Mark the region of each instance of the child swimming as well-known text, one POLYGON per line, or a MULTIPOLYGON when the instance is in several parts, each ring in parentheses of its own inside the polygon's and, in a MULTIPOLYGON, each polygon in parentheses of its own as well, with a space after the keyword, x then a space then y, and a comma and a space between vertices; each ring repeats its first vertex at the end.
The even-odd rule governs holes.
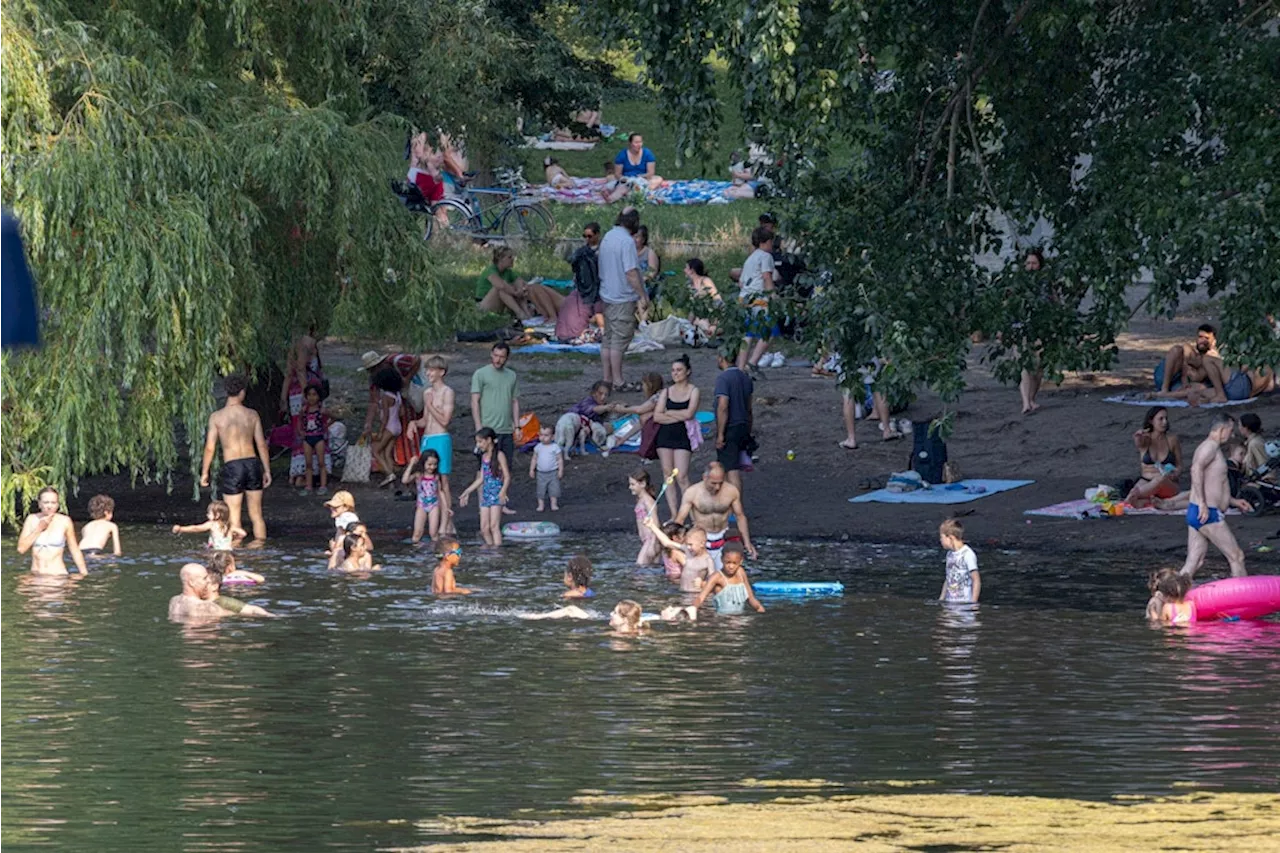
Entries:
POLYGON ((175 534, 200 533, 208 532, 208 548, 215 550, 231 550, 235 540, 244 538, 247 534, 245 530, 232 527, 230 521, 230 513, 228 505, 222 501, 213 501, 208 505, 206 522, 195 525, 174 525, 171 532, 175 534))
POLYGON ((114 502, 112 498, 100 493, 89 500, 88 509, 93 520, 85 524, 81 531, 79 544, 82 554, 89 556, 103 552, 109 540, 112 544, 112 553, 117 557, 122 555, 118 526, 113 522, 114 502))
POLYGON ((564 585, 569 588, 562 596, 567 599, 593 598, 595 594, 589 587, 593 572, 593 568, 589 559, 585 555, 579 554, 570 559, 564 575, 564 585))
POLYGON ((347 535, 354 535, 360 537, 364 543, 366 553, 371 556, 374 546, 368 534, 366 525, 359 521, 353 521, 348 524, 338 537, 338 546, 327 553, 329 557, 328 569, 336 569, 346 559, 347 555, 342 543, 347 535))
POLYGON ((660 544, 668 551, 664 556, 664 564, 668 557, 679 566, 678 578, 682 592, 699 592, 704 584, 715 570, 714 561, 706 546, 707 540, 705 531, 695 527, 687 532, 684 543, 679 543, 668 537, 652 518, 647 518, 646 524, 660 544))
POLYGON ((454 568, 459 564, 462 551, 461 545, 456 538, 444 537, 436 541, 436 552, 440 559, 433 573, 432 593, 437 595, 448 594, 459 594, 466 595, 471 594, 471 590, 457 586, 454 572, 454 568))
POLYGON ((361 573, 381 570, 381 565, 373 563, 372 557, 367 548, 363 537, 355 534, 348 534, 343 538, 342 547, 345 557, 337 567, 339 571, 350 573, 361 573))
POLYGON ((1191 578, 1172 568, 1164 568, 1151 575, 1149 586, 1152 596, 1147 605, 1146 613, 1148 620, 1166 625, 1182 625, 1193 624, 1197 618, 1195 602, 1186 600, 1186 596, 1192 585, 1191 578))
POLYGON ((627 599, 619 602, 612 611, 609 618, 609 624, 613 631, 618 634, 635 636, 640 634, 645 627, 642 617, 642 610, 639 604, 633 600, 627 599))
POLYGON ((232 551, 220 550, 213 552, 206 562, 207 568, 214 569, 221 573, 224 582, 244 582, 261 583, 266 580, 262 575, 238 568, 232 551))
POLYGON ((654 565, 660 561, 661 549, 657 539, 645 524, 646 519, 654 515, 656 504, 655 494, 647 470, 638 469, 629 476, 628 483, 629 490, 636 499, 634 510, 636 518, 637 531, 642 543, 635 564, 642 566, 654 565))
POLYGON ((939 600, 951 603, 978 603, 981 587, 981 582, 976 555, 971 548, 964 543, 964 527, 957 519, 948 519, 941 524, 939 530, 940 545, 948 552, 946 560, 946 572, 939 600))
POLYGON ((466 507, 471 492, 480 491, 479 507, 481 530, 485 543, 491 545, 502 545, 501 518, 502 508, 507 502, 507 496, 511 478, 508 462, 505 455, 497 446, 497 435, 491 427, 483 427, 476 434, 476 445, 481 454, 481 466, 473 482, 459 497, 459 506, 466 507))
POLYGON ((703 586, 694 603, 693 608, 700 608, 707 598, 712 596, 717 613, 728 614, 742 613, 748 604, 758 612, 765 613, 765 608, 756 598, 743 568, 745 553, 743 546, 739 542, 733 541, 725 544, 721 554, 722 568, 719 572, 715 572, 703 586))
POLYGON ((417 483, 416 507, 411 540, 413 544, 419 543, 423 536, 424 528, 433 541, 439 535, 441 527, 442 508, 440 499, 441 491, 441 478, 439 474, 440 457, 436 450, 426 449, 405 469, 402 479, 403 484, 417 483))

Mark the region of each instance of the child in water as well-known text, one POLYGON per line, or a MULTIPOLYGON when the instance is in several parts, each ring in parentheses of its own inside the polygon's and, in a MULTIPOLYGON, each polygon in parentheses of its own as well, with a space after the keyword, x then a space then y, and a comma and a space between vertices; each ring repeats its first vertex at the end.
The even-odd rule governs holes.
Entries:
POLYGON ((353 534, 348 534, 343 538, 342 547, 345 557, 337 567, 339 571, 350 573, 361 573, 381 570, 381 565, 373 563, 372 556, 366 546, 364 537, 353 534))
MULTIPOLYGON (((329 546, 329 553, 335 553, 341 549, 343 539, 352 523, 358 523, 359 519, 355 512, 355 500, 349 491, 339 489, 324 505, 328 510, 335 526, 334 534, 329 546)), ((373 546, 369 544, 370 551, 373 546)))
POLYGON ((646 627, 642 617, 642 610, 640 605, 633 600, 621 600, 610 614, 609 623, 614 632, 618 634, 634 636, 639 635, 646 627))
POLYGON ((730 614, 742 613, 748 603, 755 611, 763 613, 765 609, 755 596, 743 566, 745 555, 744 548, 739 542, 733 541, 725 544, 722 551, 722 570, 715 572, 703 586, 694 603, 693 608, 700 608, 707 598, 712 595, 717 613, 730 614))
POLYGON ((476 434, 477 447, 481 453, 481 466, 474 481, 459 497, 459 505, 465 508, 471 493, 480 490, 480 501, 479 506, 481 530, 485 543, 491 545, 502 545, 501 520, 502 507, 506 504, 511 477, 508 462, 505 456, 497 447, 497 435, 491 427, 483 427, 476 434))
POLYGON ((171 532, 175 534, 200 533, 208 532, 208 548, 217 551, 232 551, 234 541, 247 535, 245 530, 231 527, 229 506, 224 501, 213 501, 208 505, 206 522, 195 525, 174 525, 171 532))
POLYGON ((564 575, 564 584, 568 589, 562 596, 567 599, 578 599, 594 597, 594 593, 589 587, 593 572, 593 568, 589 559, 585 555, 579 554, 570 559, 564 575))
POLYGON ((80 550, 86 556, 103 553, 109 540, 112 544, 114 556, 122 556, 118 527, 112 520, 114 509, 114 500, 106 495, 99 494, 90 499, 88 509, 93 520, 83 526, 80 537, 80 550))
POLYGON ((686 533, 684 526, 674 521, 669 521, 660 528, 675 548, 664 546, 663 561, 664 570, 670 581, 679 582, 683 571, 683 563, 677 560, 673 555, 676 550, 682 549, 685 543, 686 533))
POLYGON ((636 518, 637 531, 642 543, 635 564, 642 566, 654 565, 660 561, 661 549, 657 539, 646 526, 646 520, 654 515, 656 504, 653 487, 650 481, 648 472, 643 469, 637 469, 628 479, 629 490, 636 499, 634 510, 636 518))
POLYGON ((206 562, 207 568, 214 569, 221 573, 224 582, 243 582, 262 583, 266 579, 262 575, 238 568, 232 551, 219 550, 212 553, 206 562))
POLYGON ((348 524, 344 530, 339 535, 337 539, 338 543, 337 547, 328 552, 329 558, 328 569, 337 569, 347 556, 343 543, 347 535, 354 535, 360 537, 364 544, 366 553, 372 555, 374 545, 368 534, 366 525, 358 520, 348 524))
POLYGON ((948 519, 941 524, 939 530, 940 544, 948 552, 946 560, 946 573, 939 600, 950 603, 978 603, 981 587, 981 582, 976 555, 971 548, 964 543, 964 527, 957 519, 948 519))
POLYGON ((432 593, 437 595, 448 594, 459 594, 466 595, 471 594, 471 590, 457 586, 454 572, 454 568, 459 564, 462 551, 461 545, 456 538, 445 537, 437 540, 436 549, 439 560, 433 574, 432 593))
POLYGON ((1151 575, 1149 586, 1152 596, 1148 603, 1146 613, 1148 620, 1166 625, 1185 625, 1195 623, 1197 616, 1195 602, 1185 600, 1192 583, 1191 578, 1176 569, 1165 568, 1151 575))
POLYGON ((654 519, 648 518, 645 523, 663 547, 668 550, 664 556, 664 566, 667 559, 671 559, 679 568, 677 577, 682 592, 699 592, 706 581, 715 570, 714 561, 706 547, 707 539, 705 531, 695 526, 685 534, 683 543, 678 542, 667 536, 654 519))
POLYGON ((440 533, 442 509, 440 499, 441 491, 441 478, 439 472, 440 456, 434 449, 426 449, 405 469, 402 479, 403 484, 417 483, 417 493, 415 515, 411 540, 414 545, 421 541, 425 529, 433 541, 440 533))

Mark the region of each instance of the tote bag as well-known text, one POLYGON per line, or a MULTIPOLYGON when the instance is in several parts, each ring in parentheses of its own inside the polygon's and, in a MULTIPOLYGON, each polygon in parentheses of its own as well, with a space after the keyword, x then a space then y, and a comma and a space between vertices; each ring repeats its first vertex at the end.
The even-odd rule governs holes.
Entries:
POLYGON ((370 446, 362 442, 347 447, 345 464, 343 472, 343 482, 356 482, 367 483, 370 478, 370 470, 372 462, 372 451, 370 446))

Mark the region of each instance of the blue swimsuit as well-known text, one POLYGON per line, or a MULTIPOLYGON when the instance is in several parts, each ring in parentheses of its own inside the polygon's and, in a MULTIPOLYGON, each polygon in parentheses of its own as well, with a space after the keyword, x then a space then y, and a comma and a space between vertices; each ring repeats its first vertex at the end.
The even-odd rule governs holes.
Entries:
POLYGON ((482 460, 482 466, 481 507, 491 507, 500 505, 500 498, 503 482, 501 478, 494 475, 492 456, 490 460, 482 460))

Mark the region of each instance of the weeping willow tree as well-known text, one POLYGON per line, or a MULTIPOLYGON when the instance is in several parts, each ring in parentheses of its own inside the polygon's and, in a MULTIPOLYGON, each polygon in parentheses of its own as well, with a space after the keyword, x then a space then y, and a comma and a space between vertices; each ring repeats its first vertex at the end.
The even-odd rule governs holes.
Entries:
POLYGON ((261 368, 282 351, 292 333, 307 327, 426 340, 446 328, 449 318, 415 222, 388 194, 386 179, 402 170, 405 133, 412 126, 461 132, 481 150, 501 138, 514 119, 505 101, 531 77, 561 78, 527 108, 559 116, 594 98, 590 77, 536 58, 536 32, 513 26, 483 2, 419 0, 316 3, 237 0, 123 0, 109 4, 68 0, 5 0, 3 7, 3 203, 20 217, 38 287, 44 349, 3 356, 3 515, 10 521, 45 483, 66 484, 85 474, 126 470, 136 479, 167 478, 202 435, 216 377, 228 371, 261 368))

